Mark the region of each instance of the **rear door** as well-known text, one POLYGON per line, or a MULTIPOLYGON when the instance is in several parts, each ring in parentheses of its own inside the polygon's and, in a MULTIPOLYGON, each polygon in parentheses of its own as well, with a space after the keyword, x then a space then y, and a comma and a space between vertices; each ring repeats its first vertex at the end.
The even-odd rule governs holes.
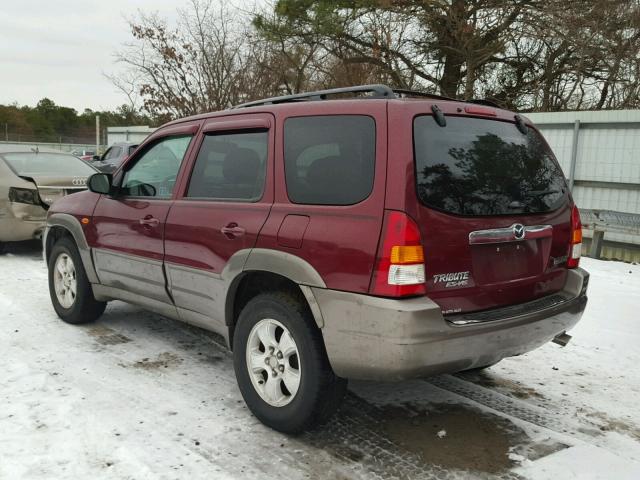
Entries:
POLYGON ((180 194, 174 203, 167 218, 165 232, 165 262, 171 295, 184 320, 199 323, 213 321, 224 322, 224 284, 220 276, 234 253, 252 248, 255 244, 259 233, 267 218, 273 201, 273 156, 274 144, 273 119, 270 114, 244 114, 207 120, 198 140, 197 152, 189 168, 191 172, 180 187, 180 194))
POLYGON ((440 105, 445 112, 446 126, 440 126, 429 109, 414 108, 416 114, 404 117, 412 137, 413 175, 409 175, 406 201, 408 210, 419 224, 425 251, 425 269, 428 295, 440 305, 446 313, 474 311, 524 302, 559 290, 564 286, 570 230, 571 201, 563 174, 546 142, 534 128, 522 126, 524 133, 517 127, 513 115, 488 108, 440 105), (472 113, 464 116, 464 107, 472 113))
POLYGON ((93 249, 96 268, 101 284, 124 290, 166 303, 172 303, 167 291, 163 269, 165 221, 171 205, 175 184, 183 161, 187 154, 194 135, 198 128, 198 122, 172 128, 156 135, 125 166, 114 181, 115 194, 101 196, 94 212, 95 243, 93 249))

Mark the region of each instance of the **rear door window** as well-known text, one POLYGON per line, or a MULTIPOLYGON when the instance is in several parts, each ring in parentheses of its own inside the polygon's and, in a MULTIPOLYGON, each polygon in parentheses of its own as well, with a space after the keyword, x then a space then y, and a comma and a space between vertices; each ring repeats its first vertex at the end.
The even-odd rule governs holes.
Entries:
POLYGON ((288 197, 293 203, 331 205, 352 205, 360 202, 369 196, 373 186, 375 162, 375 122, 371 117, 360 115, 331 115, 327 116, 294 117, 286 120, 284 130, 284 153, 286 182, 288 197))
POLYGON ((527 134, 521 133, 513 123, 468 117, 447 117, 446 127, 440 127, 431 115, 417 116, 414 121, 414 147, 418 197, 426 206, 450 213, 469 216, 488 216, 546 212, 558 208, 562 203, 567 191, 565 178, 552 153, 539 133, 529 127, 527 134))
POLYGON ((187 194, 190 198, 232 199, 244 201, 258 201, 262 196, 264 188, 268 148, 268 131, 256 132, 231 132, 206 135, 204 139, 196 160, 187 194))

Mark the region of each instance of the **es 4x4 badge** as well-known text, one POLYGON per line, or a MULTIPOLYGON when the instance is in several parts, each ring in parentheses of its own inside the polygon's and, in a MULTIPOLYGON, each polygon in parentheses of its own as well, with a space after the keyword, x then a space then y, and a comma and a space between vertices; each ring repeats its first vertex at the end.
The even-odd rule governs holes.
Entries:
POLYGON ((449 273, 437 274, 433 276, 433 281, 434 285, 445 283, 444 288, 459 287, 467 286, 469 282, 470 272, 468 271, 463 271, 461 272, 453 272, 449 273))

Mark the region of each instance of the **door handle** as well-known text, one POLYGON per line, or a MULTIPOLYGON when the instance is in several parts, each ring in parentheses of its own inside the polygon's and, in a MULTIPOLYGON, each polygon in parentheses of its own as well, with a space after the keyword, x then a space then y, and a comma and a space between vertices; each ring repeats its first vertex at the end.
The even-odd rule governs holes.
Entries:
POLYGON ((154 227, 158 226, 160 222, 158 219, 151 216, 147 216, 144 218, 139 220, 139 223, 144 226, 153 227, 154 227))
POLYGON ((244 235, 246 231, 243 227, 239 227, 237 223, 233 222, 226 226, 221 228, 220 232, 228 238, 231 239, 244 235))

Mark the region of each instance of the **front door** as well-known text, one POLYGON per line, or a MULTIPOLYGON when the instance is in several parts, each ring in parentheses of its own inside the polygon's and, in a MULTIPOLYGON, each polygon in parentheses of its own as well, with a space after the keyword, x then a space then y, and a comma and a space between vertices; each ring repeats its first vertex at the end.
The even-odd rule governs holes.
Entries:
POLYGON ((164 247, 163 242, 165 221, 171 205, 173 192, 182 162, 185 157, 197 126, 175 129, 148 142, 135 157, 130 160, 114 180, 114 194, 101 197, 94 212, 93 222, 95 229, 94 259, 99 279, 101 284, 165 303, 172 303, 167 291, 163 268, 164 247))
POLYGON ((171 294, 182 317, 189 322, 208 323, 214 329, 224 323, 225 283, 221 277, 230 258, 239 251, 251 249, 255 244, 259 233, 267 218, 273 201, 273 136, 271 114, 250 114, 209 120, 203 127, 199 140, 198 152, 194 157, 191 176, 181 187, 181 194, 177 196, 167 218, 165 230, 165 263, 171 294))

